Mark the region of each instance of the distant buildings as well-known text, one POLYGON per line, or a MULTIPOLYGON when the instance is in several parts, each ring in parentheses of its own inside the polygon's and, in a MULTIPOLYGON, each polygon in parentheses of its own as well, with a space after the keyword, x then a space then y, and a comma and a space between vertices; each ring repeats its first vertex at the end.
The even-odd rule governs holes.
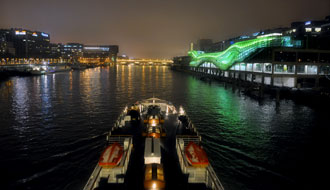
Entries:
POLYGON ((74 43, 60 44, 50 43, 50 35, 44 32, 34 31, 18 28, 19 29, 14 28, 10 29, 0 29, 0 58, 4 59, 19 58, 24 58, 29 59, 34 58, 40 58, 55 59, 60 58, 73 60, 77 60, 83 58, 101 58, 105 59, 107 58, 115 62, 117 58, 118 49, 118 45, 86 45, 79 43, 74 43))
POLYGON ((114 63, 117 59, 117 55, 119 50, 117 45, 85 45, 83 48, 83 53, 84 57, 89 58, 104 58, 109 57, 114 63))
POLYGON ((16 53, 15 50, 14 45, 13 47, 13 42, 8 41, 7 38, 9 37, 7 37, 10 31, 4 30, 0 30, 0 57, 14 57, 16 53))
POLYGON ((61 45, 61 56, 65 58, 78 57, 82 57, 83 55, 83 46, 85 45, 78 43, 66 43, 68 44, 61 45))
POLYGON ((42 58, 47 57, 50 53, 50 35, 46 33, 37 31, 33 31, 22 29, 0 29, 0 36, 2 36, 2 44, 6 44, 2 46, 0 51, 5 52, 5 54, 1 54, 1 57, 5 57, 5 58, 9 57, 26 58, 31 57, 38 58, 42 58))

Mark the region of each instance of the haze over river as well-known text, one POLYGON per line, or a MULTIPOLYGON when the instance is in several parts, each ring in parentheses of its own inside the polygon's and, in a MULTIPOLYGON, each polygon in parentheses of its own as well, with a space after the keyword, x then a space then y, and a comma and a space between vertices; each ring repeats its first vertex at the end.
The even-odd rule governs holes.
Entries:
POLYGON ((0 153, 1 189, 22 189, 45 190, 82 189, 94 168, 105 145, 105 136, 125 106, 138 100, 155 97, 170 101, 176 106, 182 105, 202 136, 203 145, 215 170, 226 190, 253 189, 316 189, 328 181, 328 174, 330 142, 330 118, 327 109, 314 108, 296 103, 291 100, 282 100, 278 106, 271 97, 260 102, 244 95, 240 92, 217 82, 207 83, 187 74, 173 71, 163 66, 115 66, 106 68, 95 68, 82 71, 65 72, 41 76, 13 77, 5 81, 0 81, 0 153))

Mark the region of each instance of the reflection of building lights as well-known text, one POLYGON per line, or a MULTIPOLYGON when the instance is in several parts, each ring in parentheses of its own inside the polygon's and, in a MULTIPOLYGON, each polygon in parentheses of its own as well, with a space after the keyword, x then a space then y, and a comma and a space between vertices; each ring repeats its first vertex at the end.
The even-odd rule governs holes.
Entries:
POLYGON ((182 115, 186 114, 185 113, 185 112, 181 106, 180 106, 179 110, 179 114, 182 115))

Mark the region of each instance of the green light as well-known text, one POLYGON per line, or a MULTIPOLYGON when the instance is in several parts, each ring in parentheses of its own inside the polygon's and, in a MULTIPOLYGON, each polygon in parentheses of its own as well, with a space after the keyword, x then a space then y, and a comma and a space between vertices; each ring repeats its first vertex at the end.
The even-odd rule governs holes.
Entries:
POLYGON ((188 51, 188 55, 192 57, 192 61, 190 62, 190 66, 198 67, 205 62, 210 62, 214 64, 214 65, 222 70, 227 70, 234 64, 238 62, 242 62, 257 50, 261 48, 272 47, 291 47, 295 46, 289 36, 269 36, 265 37, 259 37, 254 39, 242 41, 235 43, 225 50, 221 52, 210 53, 206 53, 199 51, 188 51))

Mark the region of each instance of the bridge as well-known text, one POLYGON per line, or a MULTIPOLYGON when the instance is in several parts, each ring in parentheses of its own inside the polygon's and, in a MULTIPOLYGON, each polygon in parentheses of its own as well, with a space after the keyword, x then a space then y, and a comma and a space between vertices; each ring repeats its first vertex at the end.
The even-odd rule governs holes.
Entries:
POLYGON ((173 63, 173 61, 168 59, 117 59, 117 64, 124 65, 172 65, 173 63))

